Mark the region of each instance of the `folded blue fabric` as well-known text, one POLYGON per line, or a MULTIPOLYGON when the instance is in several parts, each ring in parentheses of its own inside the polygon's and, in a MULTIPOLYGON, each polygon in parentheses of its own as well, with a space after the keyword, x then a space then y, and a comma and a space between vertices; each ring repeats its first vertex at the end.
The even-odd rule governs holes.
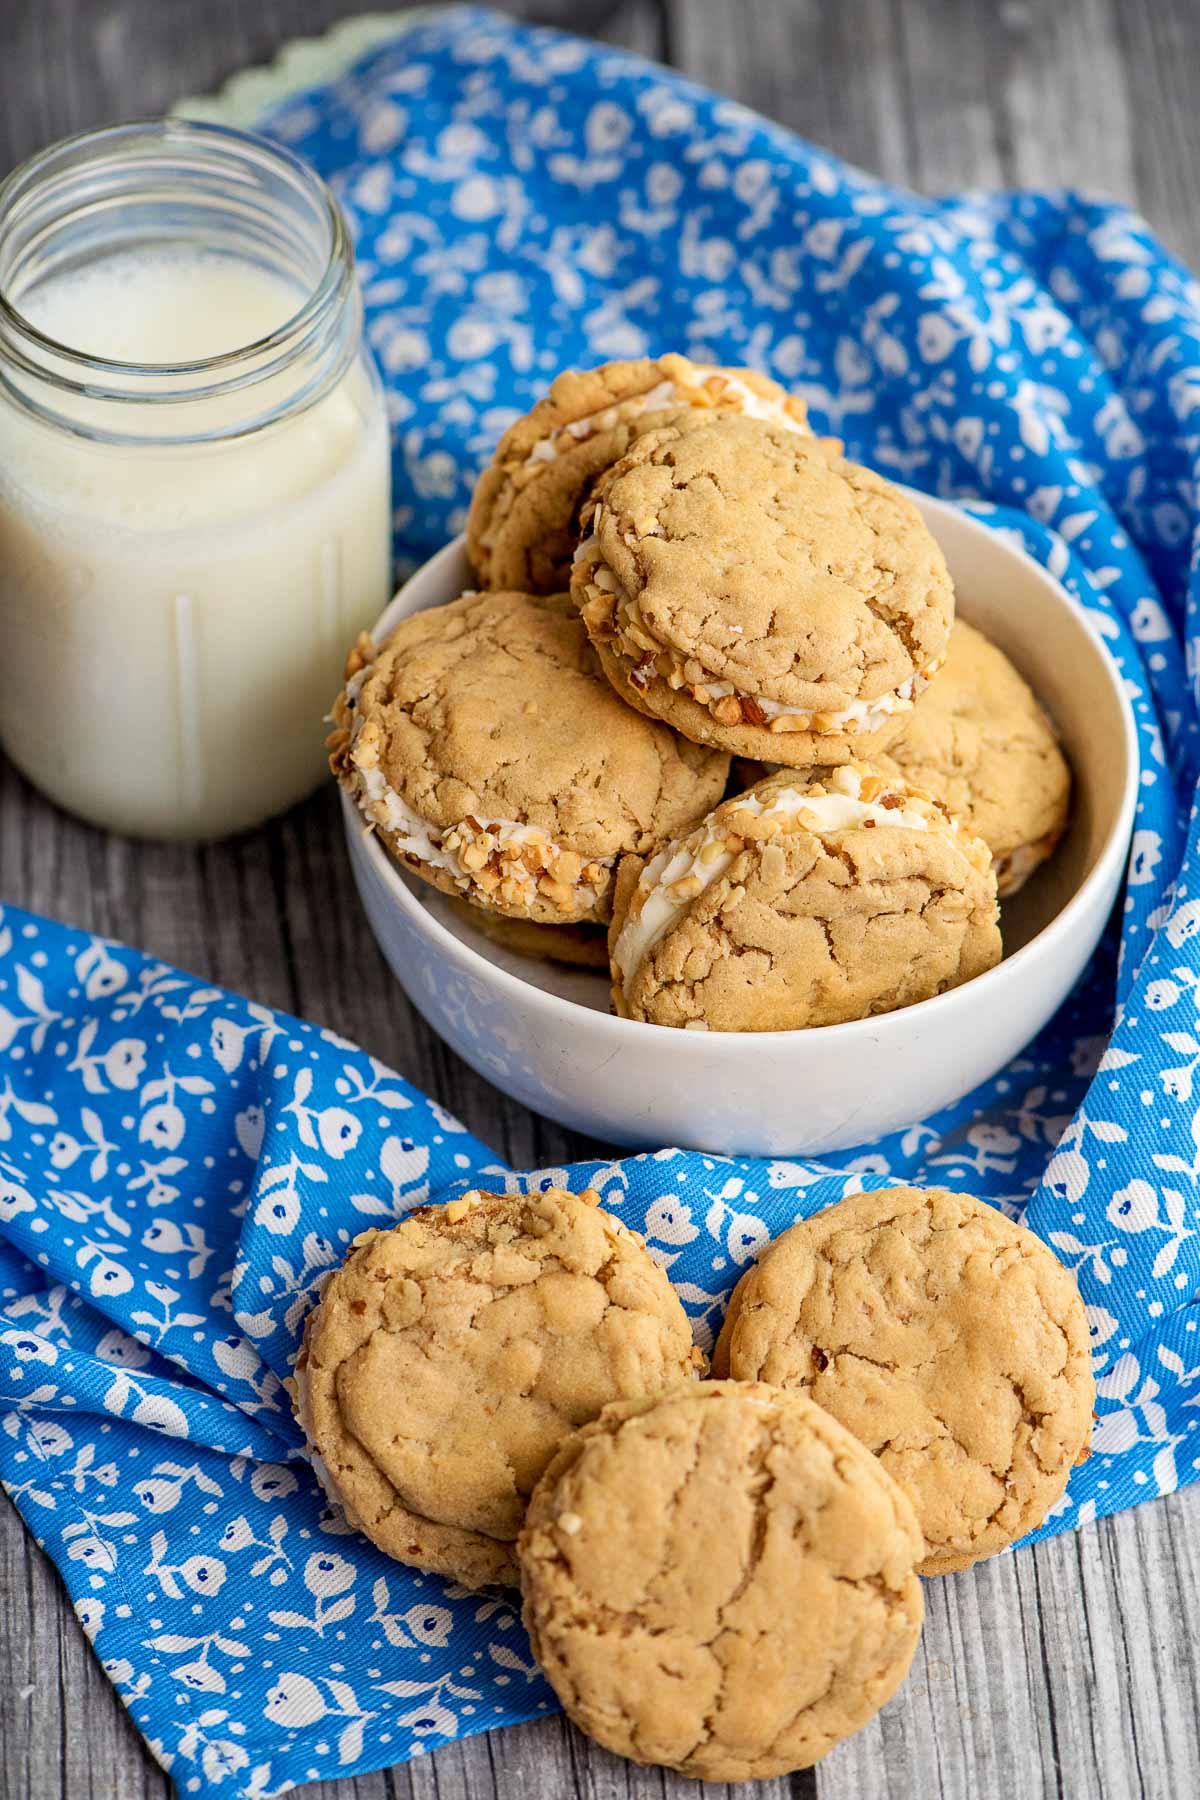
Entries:
POLYGON ((851 454, 940 494, 960 497, 1044 561, 1090 611, 1125 674, 1142 738, 1143 784, 1125 909, 1085 980, 1044 1034, 999 1078, 945 1114, 822 1165, 678 1153, 514 1176, 438 1106, 348 1043, 82 933, 8 910, 0 922, 0 1477, 56 1563, 113 1682, 181 1791, 264 1799, 308 1778, 369 1769, 552 1705, 508 1599, 467 1594, 388 1562, 329 1512, 309 1472, 282 1388, 314 1287, 360 1229, 470 1186, 593 1185, 667 1267, 706 1344, 738 1272, 772 1233, 857 1188, 899 1178, 966 1188, 1025 1218, 1078 1273, 1092 1323, 1101 1400, 1094 1450, 1044 1531, 1064 1530, 1196 1478, 1197 1286, 1200 1275, 1200 1117, 1191 1100, 1200 1054, 1200 863, 1188 822, 1198 765, 1191 549, 1197 518, 1200 297, 1188 276, 1125 211, 1064 193, 923 200, 868 179, 731 104, 635 59, 468 8, 426 18, 324 89, 295 97, 266 123, 330 177, 352 218, 395 430, 398 552, 417 560, 461 526, 473 475, 498 434, 560 367, 679 347, 702 359, 753 364, 806 395, 818 427, 842 434, 851 454))

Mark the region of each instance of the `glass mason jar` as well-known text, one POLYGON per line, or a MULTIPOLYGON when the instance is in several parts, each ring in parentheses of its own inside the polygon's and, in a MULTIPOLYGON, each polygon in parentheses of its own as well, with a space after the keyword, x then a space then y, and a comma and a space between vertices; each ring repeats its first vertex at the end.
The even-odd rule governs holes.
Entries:
POLYGON ((380 613, 390 593, 390 450, 382 391, 362 335, 362 308, 345 221, 333 196, 310 167, 284 149, 234 130, 168 120, 100 130, 65 141, 33 159, 0 186, 0 739, 19 769, 64 807, 103 827, 159 838, 212 837, 254 825, 307 794, 322 773, 324 724, 348 646, 380 613))

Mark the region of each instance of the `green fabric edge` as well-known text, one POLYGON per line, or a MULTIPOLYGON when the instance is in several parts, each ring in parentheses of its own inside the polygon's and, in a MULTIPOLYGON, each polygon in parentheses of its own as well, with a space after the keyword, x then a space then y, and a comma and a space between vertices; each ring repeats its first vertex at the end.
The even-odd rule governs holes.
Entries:
POLYGON ((370 49, 403 35, 444 8, 437 6, 418 6, 387 13, 368 13, 337 22, 322 36, 292 40, 283 46, 270 63, 240 71, 225 81, 215 94, 181 98, 171 109, 171 115, 244 129, 252 127, 264 114, 293 95, 337 78, 370 49))

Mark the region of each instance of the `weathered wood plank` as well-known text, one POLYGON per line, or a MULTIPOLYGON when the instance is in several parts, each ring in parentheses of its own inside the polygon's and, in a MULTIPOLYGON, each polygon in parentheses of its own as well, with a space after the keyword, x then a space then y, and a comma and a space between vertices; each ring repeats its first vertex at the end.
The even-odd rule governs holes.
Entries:
MULTIPOLYGON (((1194 78, 1200 46, 1200 11, 1191 0, 1157 0, 1150 6, 1129 5, 1113 0, 1118 50, 1134 127, 1134 186, 1141 208, 1165 239, 1194 269, 1200 262, 1200 216, 1197 209, 1197 171, 1200 167, 1200 124, 1195 103, 1194 78)), ((1091 103, 1100 130, 1106 111, 1103 97, 1091 103)))
POLYGON ((1006 183, 1087 185, 1127 199, 1135 194, 1132 130, 1125 69, 1116 34, 1116 0, 1073 0, 1066 6, 1031 6, 1015 0, 998 7, 969 0, 900 0, 866 7, 829 7, 805 0, 761 0, 751 9, 729 0, 694 7, 688 0, 669 0, 671 55, 691 72, 854 161, 899 182, 934 191, 1006 183))
POLYGON ((45 1800, 58 1794, 66 1800, 167 1800, 170 1785, 151 1760, 80 1630, 54 1569, 33 1544, 6 1498, 0 1501, 0 1642, 4 1646, 0 1688, 0 1792, 6 1800, 45 1800))
POLYGON ((898 23, 889 4, 830 6, 822 0, 758 0, 750 7, 737 0, 667 0, 669 57, 693 77, 746 103, 817 142, 828 145, 853 162, 903 181, 908 179, 908 110, 899 55, 898 23))
MULTIPOLYGON (((793 0, 508 0, 508 9, 663 57, 888 178, 937 191, 998 182, 1082 184, 1140 204, 1167 241, 1192 259, 1200 255, 1194 192, 1200 164, 1200 126, 1189 85, 1200 47, 1200 11, 1188 0, 1135 7, 1104 0, 862 0, 855 6, 793 0)), ((1197 1498, 1185 1495, 929 1588, 929 1625, 912 1679, 876 1722, 812 1774, 758 1788, 759 1800, 867 1800, 1059 1794, 1067 1800, 1165 1800, 1200 1792, 1200 1664, 1186 1622, 1200 1595, 1197 1498)), ((0 896, 135 942, 190 969, 346 1032, 453 1106, 473 1130, 518 1166, 554 1163, 585 1152, 581 1140, 503 1100, 436 1041, 393 983, 363 921, 340 847, 335 803, 328 793, 262 833, 210 850, 143 848, 105 838, 56 814, 0 764, 0 896)), ((0 0, 0 169, 51 138, 96 122, 165 109, 180 93, 208 90, 287 40, 362 9, 358 0, 171 0, 0 0)), ((17 1800, 167 1795, 64 1602, 57 1578, 6 1505, 0 1511, 0 1634, 8 1652, 0 1679, 0 1792, 17 1800)), ((319 1800, 513 1800, 527 1794, 595 1800, 681 1800, 728 1793, 640 1770, 596 1750, 558 1719, 469 1740, 402 1768, 309 1790, 319 1800)))

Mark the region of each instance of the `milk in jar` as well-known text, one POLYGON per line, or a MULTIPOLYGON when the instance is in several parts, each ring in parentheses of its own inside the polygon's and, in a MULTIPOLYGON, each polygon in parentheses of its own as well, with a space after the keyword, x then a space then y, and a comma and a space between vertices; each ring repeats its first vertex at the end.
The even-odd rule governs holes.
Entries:
MULTIPOLYGON (((276 190, 240 197, 229 228, 218 228, 223 179, 237 192, 239 144, 220 143, 216 170, 205 153, 203 204, 188 217, 186 198, 133 231, 56 259, 8 246, 12 205, 0 230, 0 691, 0 740, 15 763, 59 804, 102 826, 151 837, 212 837, 256 824, 300 798, 321 778, 324 724, 347 646, 381 611, 390 590, 389 435, 377 376, 361 345, 361 304, 331 198, 300 165, 286 172, 296 188, 311 179, 320 203, 298 214, 291 238, 314 237, 307 263, 277 225, 285 210, 276 190), (260 231, 254 201, 274 211, 260 231), (190 229, 169 228, 182 211, 190 229)), ((179 170, 128 168, 119 145, 103 147, 108 184, 150 179, 168 194, 179 170)), ((193 132, 208 153, 212 128, 171 125, 168 149, 194 164, 193 132)), ((261 168, 286 154, 248 139, 261 168)), ((48 236, 34 206, 30 240, 48 236)))

